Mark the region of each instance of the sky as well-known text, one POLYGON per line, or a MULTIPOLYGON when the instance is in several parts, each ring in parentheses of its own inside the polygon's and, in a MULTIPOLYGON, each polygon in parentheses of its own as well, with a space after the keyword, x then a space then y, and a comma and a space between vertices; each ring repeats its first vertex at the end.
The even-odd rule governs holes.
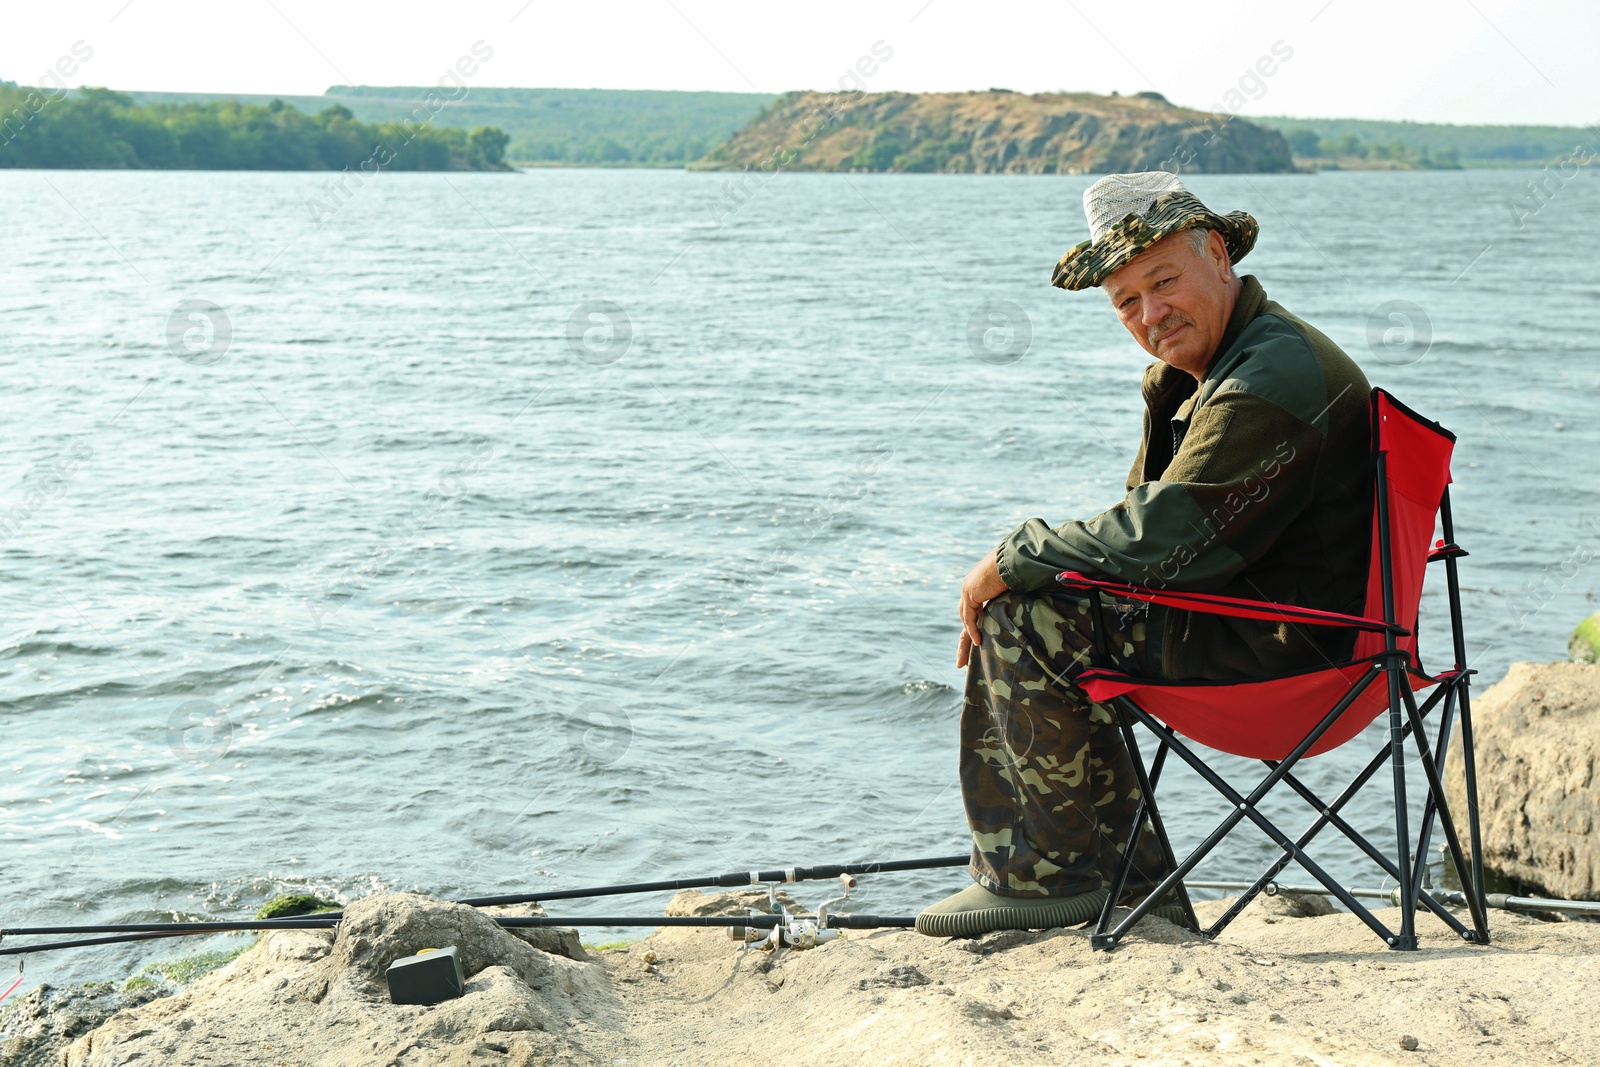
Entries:
POLYGON ((119 89, 222 93, 319 94, 335 84, 420 85, 436 83, 465 56, 469 85, 704 90, 771 93, 836 87, 853 68, 869 91, 923 91, 1007 88, 1023 91, 1160 92, 1177 104, 1239 113, 1474 123, 1592 125, 1600 121, 1600 5, 1588 0, 1141 0, 1135 4, 1072 0, 811 0, 802 4, 763 4, 742 0, 489 0, 352 2, 339 0, 58 0, 7 4, 0 44, 0 78, 30 84, 104 85, 119 89))

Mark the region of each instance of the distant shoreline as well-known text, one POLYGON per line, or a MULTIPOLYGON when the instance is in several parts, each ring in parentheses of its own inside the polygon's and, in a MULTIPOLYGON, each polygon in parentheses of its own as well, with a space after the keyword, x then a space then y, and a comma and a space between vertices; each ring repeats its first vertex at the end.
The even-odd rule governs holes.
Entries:
MULTIPOLYGON (((634 90, 474 87, 428 109, 439 130, 498 126, 509 138, 503 158, 518 168, 571 167, 671 169, 703 162, 784 98, 768 94, 634 90)), ((1535 170, 1567 158, 1578 144, 1600 145, 1600 131, 1580 126, 1472 125, 1338 118, 1331 119, 1204 112, 1168 105, 1192 116, 1209 115, 1210 131, 1229 138, 1232 125, 1276 132, 1286 140, 1296 169, 1428 169, 1414 164, 1426 154, 1433 167, 1458 165, 1464 169, 1514 168, 1535 170), (1352 147, 1376 158, 1362 159, 1346 149, 1352 147)), ((234 103, 239 107, 270 107, 274 99, 310 115, 333 105, 347 109, 359 124, 397 123, 412 115, 437 86, 332 86, 322 96, 134 91, 122 93, 136 108, 234 103)), ((43 115, 81 96, 106 90, 78 89, 49 93, 55 100, 43 115)), ((924 155, 947 156, 943 142, 929 145, 924 155)), ((3 142, 16 131, 0 133, 0 168, 8 151, 3 142)), ((949 163, 948 158, 912 160, 925 171, 931 162, 949 163)), ((1100 101, 1138 101, 1138 96, 1096 98, 1100 101)), ((891 94, 908 98, 940 94, 891 94)), ((1091 97, 1095 94, 1035 94, 1091 97)))

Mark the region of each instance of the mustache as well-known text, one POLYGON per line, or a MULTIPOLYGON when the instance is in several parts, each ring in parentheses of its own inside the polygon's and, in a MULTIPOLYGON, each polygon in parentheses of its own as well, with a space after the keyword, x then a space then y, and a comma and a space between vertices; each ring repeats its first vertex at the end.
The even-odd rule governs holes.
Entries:
POLYGON ((1181 325, 1194 325, 1192 321, 1180 313, 1175 312, 1151 328, 1147 332, 1147 339, 1151 347, 1155 346, 1158 338, 1181 325))

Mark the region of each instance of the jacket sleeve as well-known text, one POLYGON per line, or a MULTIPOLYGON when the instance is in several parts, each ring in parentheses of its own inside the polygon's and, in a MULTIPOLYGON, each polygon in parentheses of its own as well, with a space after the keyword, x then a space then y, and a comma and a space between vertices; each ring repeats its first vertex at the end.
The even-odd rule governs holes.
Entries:
POLYGON ((1312 499, 1322 434, 1275 403, 1250 392, 1223 389, 1198 408, 1179 449, 1159 479, 1134 486, 1123 500, 1100 516, 1051 528, 1040 518, 1029 519, 1001 542, 997 552, 1000 576, 1013 590, 1036 591, 1052 587, 1057 573, 1067 569, 1152 587, 1207 591, 1218 589, 1262 555, 1312 499))

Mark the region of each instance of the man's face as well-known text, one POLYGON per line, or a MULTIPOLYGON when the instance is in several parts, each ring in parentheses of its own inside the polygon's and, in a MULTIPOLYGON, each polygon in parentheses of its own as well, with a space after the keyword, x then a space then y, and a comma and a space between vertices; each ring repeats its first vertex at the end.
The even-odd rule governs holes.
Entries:
POLYGON ((1147 353, 1198 378, 1202 376, 1219 345, 1233 307, 1236 284, 1229 266, 1223 236, 1212 230, 1203 251, 1195 252, 1189 231, 1172 233, 1118 269, 1102 285, 1123 324, 1147 353))

